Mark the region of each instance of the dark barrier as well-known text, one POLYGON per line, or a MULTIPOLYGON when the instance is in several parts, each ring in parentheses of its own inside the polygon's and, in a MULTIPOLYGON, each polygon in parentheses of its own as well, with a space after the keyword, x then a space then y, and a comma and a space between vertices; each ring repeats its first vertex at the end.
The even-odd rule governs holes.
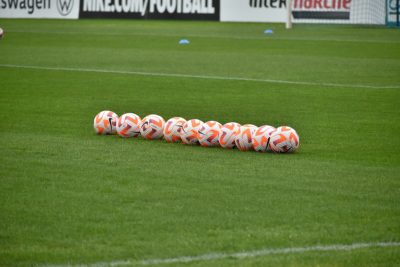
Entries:
POLYGON ((220 0, 81 0, 80 9, 80 18, 129 18, 136 19, 173 19, 196 20, 219 20, 220 8, 220 0))

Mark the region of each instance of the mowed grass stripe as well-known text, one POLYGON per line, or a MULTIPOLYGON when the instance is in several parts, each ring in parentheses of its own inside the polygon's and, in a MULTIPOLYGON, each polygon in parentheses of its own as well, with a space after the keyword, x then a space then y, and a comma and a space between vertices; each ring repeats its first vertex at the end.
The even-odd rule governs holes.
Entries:
POLYGON ((114 36, 144 36, 167 37, 181 37, 183 36, 192 38, 203 38, 222 39, 245 40, 278 40, 297 41, 338 42, 362 43, 395 44, 400 44, 400 41, 392 40, 366 40, 325 38, 296 37, 268 36, 262 36, 258 37, 254 36, 240 36, 218 35, 192 34, 176 34, 154 33, 139 33, 131 32, 127 33, 117 32, 100 32, 64 31, 50 31, 28 30, 11 30, 7 32, 13 33, 34 34, 41 34, 76 35, 98 35, 105 36, 103 35, 114 36))
POLYGON ((219 80, 242 81, 257 82, 270 83, 281 84, 304 85, 323 87, 333 87, 352 88, 375 89, 399 89, 400 85, 392 85, 388 86, 378 85, 352 84, 328 83, 323 83, 296 81, 283 80, 265 79, 261 79, 241 77, 207 76, 209 75, 193 75, 173 73, 145 72, 134 71, 112 70, 103 69, 81 68, 59 67, 44 66, 22 65, 4 64, 0 64, 0 67, 13 68, 37 69, 39 70, 62 71, 90 72, 100 73, 121 74, 133 75, 152 76, 164 77, 187 78, 204 79, 219 80))

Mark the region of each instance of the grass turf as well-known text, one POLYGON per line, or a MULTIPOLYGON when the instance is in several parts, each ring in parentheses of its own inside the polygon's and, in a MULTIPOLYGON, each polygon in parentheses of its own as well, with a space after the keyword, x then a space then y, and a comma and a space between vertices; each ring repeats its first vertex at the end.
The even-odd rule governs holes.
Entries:
MULTIPOLYGON (((0 130, 1 153, 0 188, 0 266, 28 266, 40 264, 73 264, 130 259, 137 260, 202 254, 212 252, 232 252, 272 248, 387 241, 400 241, 400 158, 399 89, 336 87, 326 86, 168 77, 12 68, 0 66, 0 110, 3 115, 0 130), (106 108, 119 113, 134 112, 142 116, 155 112, 167 119, 172 116, 254 124, 289 125, 297 129, 301 139, 300 151, 292 155, 277 155, 213 148, 209 149, 140 139, 123 139, 113 136, 96 136, 92 128, 93 116, 106 108)), ((35 20, 0 20, 0 26, 6 30, 6 37, 0 41, 0 64, 138 71, 285 80, 289 81, 381 86, 400 85, 398 70, 400 66, 400 31, 391 29, 338 26, 297 25, 288 32, 280 25, 198 22, 91 20, 69 21, 35 20), (176 43, 185 36, 191 40, 190 46, 180 46, 176 43), (264 28, 274 28, 273 37, 263 37, 264 28)), ((400 248, 371 248, 345 252, 316 252, 288 255, 273 255, 248 259, 228 259, 187 264, 193 266, 393 266, 400 265, 400 248)))

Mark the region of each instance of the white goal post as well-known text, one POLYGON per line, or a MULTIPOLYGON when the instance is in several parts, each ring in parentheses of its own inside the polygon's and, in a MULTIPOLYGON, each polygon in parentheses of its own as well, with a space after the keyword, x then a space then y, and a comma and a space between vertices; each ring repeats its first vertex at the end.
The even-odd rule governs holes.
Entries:
POLYGON ((287 0, 287 12, 286 25, 286 29, 291 29, 292 27, 292 0, 287 0))

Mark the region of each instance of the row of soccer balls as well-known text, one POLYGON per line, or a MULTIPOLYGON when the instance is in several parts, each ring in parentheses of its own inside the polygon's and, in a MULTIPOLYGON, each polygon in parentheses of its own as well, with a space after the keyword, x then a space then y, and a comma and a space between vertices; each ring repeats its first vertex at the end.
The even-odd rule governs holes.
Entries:
POLYGON ((147 139, 160 139, 163 137, 168 142, 181 142, 185 144, 199 144, 205 147, 216 146, 220 146, 224 148, 232 148, 236 146, 239 150, 244 151, 253 150, 261 152, 265 152, 270 151, 278 153, 284 153, 293 152, 299 148, 299 137, 297 133, 293 128, 286 126, 282 126, 277 128, 267 125, 258 127, 251 124, 241 125, 234 122, 230 122, 222 125, 218 122, 214 121, 203 122, 197 119, 186 120, 180 117, 171 118, 167 122, 160 116, 152 114, 142 119, 137 115, 133 113, 128 113, 124 114, 120 117, 115 113, 111 111, 102 111, 94 118, 94 128, 97 134, 117 134, 122 137, 136 137, 140 135, 147 139))

